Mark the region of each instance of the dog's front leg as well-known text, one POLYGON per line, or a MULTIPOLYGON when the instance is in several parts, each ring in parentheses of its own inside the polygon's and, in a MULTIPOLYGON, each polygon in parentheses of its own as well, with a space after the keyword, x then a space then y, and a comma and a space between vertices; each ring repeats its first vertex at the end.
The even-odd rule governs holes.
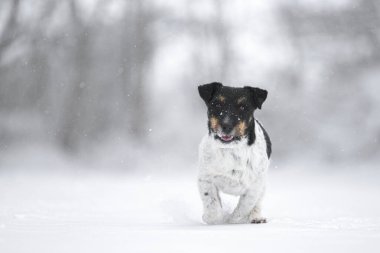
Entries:
POLYGON ((203 221, 207 223, 208 224, 219 224, 223 222, 223 216, 221 203, 219 195, 217 188, 212 182, 211 180, 207 179, 202 179, 202 178, 198 180, 198 184, 199 190, 203 204, 204 212, 202 217, 203 221))
POLYGON ((231 215, 229 219, 229 223, 238 224, 245 223, 249 223, 249 217, 251 212, 257 203, 259 194, 256 190, 251 190, 240 196, 239 202, 237 206, 231 215))

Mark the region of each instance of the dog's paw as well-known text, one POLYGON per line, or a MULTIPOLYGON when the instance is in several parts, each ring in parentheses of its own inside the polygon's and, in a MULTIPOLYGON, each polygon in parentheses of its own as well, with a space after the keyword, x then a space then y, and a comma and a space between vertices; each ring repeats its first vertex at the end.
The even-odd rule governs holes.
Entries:
POLYGON ((255 224, 267 223, 267 219, 262 217, 258 217, 260 218, 254 218, 250 220, 250 223, 255 224))
POLYGON ((222 213, 216 212, 208 212, 203 214, 202 218, 204 222, 210 225, 222 224, 224 222, 224 218, 222 213))

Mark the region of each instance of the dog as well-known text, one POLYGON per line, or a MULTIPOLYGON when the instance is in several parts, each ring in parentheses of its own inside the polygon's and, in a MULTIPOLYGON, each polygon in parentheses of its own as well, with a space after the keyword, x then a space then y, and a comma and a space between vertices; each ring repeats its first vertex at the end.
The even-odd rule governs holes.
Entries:
POLYGON ((206 224, 221 224, 226 222, 235 224, 250 223, 266 223, 266 219, 261 214, 262 202, 265 190, 266 176, 272 150, 271 140, 260 122, 254 118, 254 111, 261 108, 269 93, 265 90, 246 86, 242 88, 229 87, 217 82, 197 86, 199 94, 206 104, 208 111, 208 132, 202 140, 199 149, 199 165, 198 186, 202 201, 204 210, 202 218, 206 224), (219 192, 239 196, 239 203, 230 216, 225 217, 223 213, 219 192))

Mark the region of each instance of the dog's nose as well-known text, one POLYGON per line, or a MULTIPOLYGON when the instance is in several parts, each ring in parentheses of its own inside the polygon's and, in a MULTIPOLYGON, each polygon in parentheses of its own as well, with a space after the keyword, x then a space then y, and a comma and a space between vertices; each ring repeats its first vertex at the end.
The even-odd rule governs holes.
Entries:
POLYGON ((233 125, 231 124, 222 124, 221 127, 223 131, 223 132, 227 134, 231 132, 233 128, 233 125))

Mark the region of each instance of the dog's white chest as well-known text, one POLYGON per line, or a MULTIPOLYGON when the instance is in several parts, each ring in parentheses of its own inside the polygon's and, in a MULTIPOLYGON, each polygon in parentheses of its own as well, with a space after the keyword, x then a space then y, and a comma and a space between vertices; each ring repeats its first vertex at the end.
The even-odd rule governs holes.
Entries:
POLYGON ((248 146, 245 141, 227 146, 209 136, 204 137, 200 146, 200 169, 199 173, 201 178, 208 178, 216 184, 219 190, 229 194, 239 195, 250 189, 255 187, 256 183, 263 179, 266 170, 269 162, 266 155, 266 144, 262 132, 257 131, 256 140, 254 145, 248 146))
POLYGON ((252 158, 250 155, 249 149, 245 148, 241 148, 229 149, 224 148, 220 149, 214 150, 214 154, 211 158, 208 168, 205 172, 213 176, 214 181, 220 190, 226 193, 238 195, 242 194, 249 186, 250 181, 252 181, 254 175, 250 163, 252 162, 252 158))

